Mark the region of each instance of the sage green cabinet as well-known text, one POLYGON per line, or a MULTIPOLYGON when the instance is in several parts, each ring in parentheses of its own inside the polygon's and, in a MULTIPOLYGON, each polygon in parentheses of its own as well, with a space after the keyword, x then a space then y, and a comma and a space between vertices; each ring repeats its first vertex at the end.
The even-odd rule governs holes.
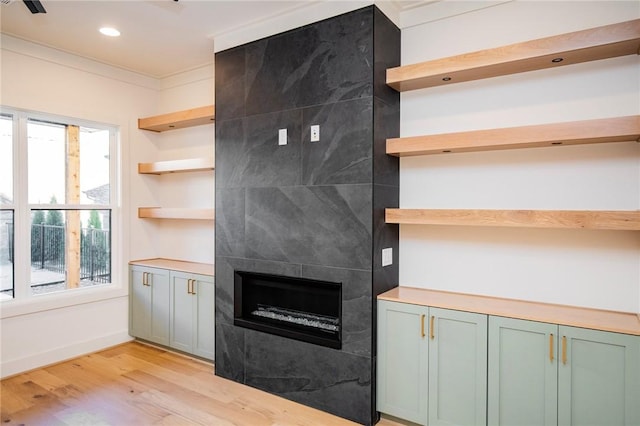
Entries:
POLYGON ((377 403, 377 409, 381 412, 420 424, 439 425, 462 424, 467 425, 486 424, 486 387, 487 315, 441 309, 381 300, 378 303, 377 403))
POLYGON ((640 426, 640 336, 636 336, 564 326, 559 326, 559 333, 561 350, 558 372, 558 424, 563 425, 609 425, 640 426))
POLYGON ((429 359, 428 422, 429 426, 459 425, 485 425, 487 421, 486 393, 487 381, 487 315, 429 307, 429 359))
POLYGON ((488 424, 498 426, 526 425, 535 426, 549 426, 557 424, 558 403, 557 392, 558 362, 558 325, 502 317, 490 316, 488 336, 488 424))
POLYGON ((425 330, 425 322, 428 315, 428 308, 423 306, 379 300, 378 305, 377 398, 377 410, 410 421, 421 424, 426 424, 427 420, 428 364, 428 341, 425 330))
POLYGON ((640 336, 438 308, 378 299, 377 406, 378 411, 423 425, 467 425, 604 426, 640 426, 640 336))
POLYGON ((214 282, 213 277, 175 271, 171 271, 170 276, 171 298, 171 306, 170 310, 171 318, 170 341, 168 346, 209 359, 214 359, 214 317, 215 313, 214 304, 214 282))
POLYGON ((636 336, 530 321, 490 316, 489 324, 488 389, 488 425, 607 425, 640 426, 640 336, 636 336))
POLYGON ((131 336, 176 349, 208 359, 214 360, 215 328, 215 288, 213 276, 133 264, 129 269, 130 288, 129 305, 130 310, 129 321, 129 332, 131 336))
POLYGON ((169 271, 157 268, 138 266, 130 266, 130 304, 129 329, 132 336, 163 345, 169 345, 170 325, 170 304, 169 271))

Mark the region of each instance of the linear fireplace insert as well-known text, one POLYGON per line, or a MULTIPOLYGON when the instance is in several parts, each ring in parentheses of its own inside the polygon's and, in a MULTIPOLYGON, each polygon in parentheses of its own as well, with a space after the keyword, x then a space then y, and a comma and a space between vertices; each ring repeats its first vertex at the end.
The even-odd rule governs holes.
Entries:
POLYGON ((234 325, 334 348, 341 349, 342 283, 241 271, 234 271, 234 325))

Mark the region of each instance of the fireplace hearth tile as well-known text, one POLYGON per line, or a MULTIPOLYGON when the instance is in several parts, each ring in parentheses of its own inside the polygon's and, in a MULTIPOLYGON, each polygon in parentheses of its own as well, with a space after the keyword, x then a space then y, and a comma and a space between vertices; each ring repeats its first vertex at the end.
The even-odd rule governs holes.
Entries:
POLYGON ((234 182, 241 181, 240 170, 235 167, 237 163, 242 162, 244 153, 238 149, 238 145, 243 146, 245 139, 245 128, 244 119, 240 118, 229 120, 216 120, 216 146, 215 146, 216 160, 215 181, 216 189, 232 187, 234 182))
POLYGON ((231 188, 233 189, 220 188, 216 189, 216 199, 225 201, 216 205, 216 220, 217 226, 215 235, 216 255, 221 256, 245 257, 245 188, 231 188))
POLYGON ((319 409, 327 410, 360 423, 367 423, 370 415, 371 358, 348 354, 332 349, 267 334, 246 330, 246 359, 245 384, 268 391, 319 409))
POLYGON ((357 269, 371 269, 371 185, 341 185, 335 186, 265 188, 251 188, 247 190, 246 221, 246 248, 248 257, 259 259, 305 264, 316 264, 357 269))
POLYGON ((372 98, 365 98, 308 108, 303 110, 303 128, 308 129, 312 124, 320 125, 320 142, 310 144, 305 137, 302 146, 303 183, 307 185, 348 184, 370 183, 372 179, 372 132, 371 123, 373 119, 372 98))
POLYGON ((274 111, 286 110, 364 97, 373 96, 372 73, 373 64, 369 59, 373 55, 371 41, 373 16, 370 11, 362 10, 344 16, 340 19, 327 20, 246 45, 247 88, 246 109, 247 115, 254 115, 274 111))
POLYGON ((241 383, 245 383, 245 361, 244 357, 245 341, 245 330, 241 328, 225 324, 216 324, 215 361, 215 371, 216 375, 241 383))
POLYGON ((245 60, 246 54, 244 45, 215 54, 216 56, 215 72, 216 120, 216 126, 222 121, 234 118, 245 116, 245 96, 238 96, 239 93, 245 94, 245 60))

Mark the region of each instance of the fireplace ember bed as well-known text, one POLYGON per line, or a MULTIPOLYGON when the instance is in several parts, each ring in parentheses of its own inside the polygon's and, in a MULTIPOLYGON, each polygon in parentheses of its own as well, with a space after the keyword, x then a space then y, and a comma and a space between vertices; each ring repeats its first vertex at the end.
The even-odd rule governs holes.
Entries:
POLYGON ((234 271, 234 325, 324 346, 337 349, 341 349, 342 283, 241 271, 234 271))

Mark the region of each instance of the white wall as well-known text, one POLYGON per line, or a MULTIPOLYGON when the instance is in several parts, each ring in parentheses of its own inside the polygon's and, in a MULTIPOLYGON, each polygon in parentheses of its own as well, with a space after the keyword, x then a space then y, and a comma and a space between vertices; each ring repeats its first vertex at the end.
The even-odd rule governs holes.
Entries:
MULTIPOLYGON (((640 312, 640 232, 631 232, 402 225, 400 240, 400 285, 634 312, 640 312)), ((407 208, 558 209, 640 210, 640 143, 628 143, 427 156, 401 159, 400 207, 407 208)), ((401 136, 408 136, 590 119, 640 114, 640 59, 636 55, 404 93, 401 97, 401 136)), ((637 1, 565 2, 514 1, 402 29, 402 64, 409 64, 639 18, 640 5, 637 1)), ((442 10, 446 3, 432 5, 442 10)))
POLYGON ((186 223, 169 225, 169 234, 165 236, 162 223, 148 223, 137 218, 137 207, 146 205, 189 206, 213 205, 213 182, 210 174, 187 181, 171 181, 169 177, 141 176, 137 174, 137 163, 177 157, 188 158, 213 149, 213 126, 175 131, 172 137, 136 129, 138 117, 212 104, 212 67, 208 66, 160 81, 8 36, 2 34, 0 89, 0 103, 5 106, 94 121, 118 126, 120 133, 121 200, 114 216, 120 223, 120 235, 114 236, 114 244, 120 243, 121 250, 113 259, 113 284, 89 291, 82 289, 64 294, 3 302, 0 306, 0 375, 4 377, 117 344, 128 340, 128 288, 127 261, 136 258, 164 256, 192 260, 213 261, 213 225, 209 222, 210 234, 186 223), (189 243, 176 242, 193 238, 189 243))

